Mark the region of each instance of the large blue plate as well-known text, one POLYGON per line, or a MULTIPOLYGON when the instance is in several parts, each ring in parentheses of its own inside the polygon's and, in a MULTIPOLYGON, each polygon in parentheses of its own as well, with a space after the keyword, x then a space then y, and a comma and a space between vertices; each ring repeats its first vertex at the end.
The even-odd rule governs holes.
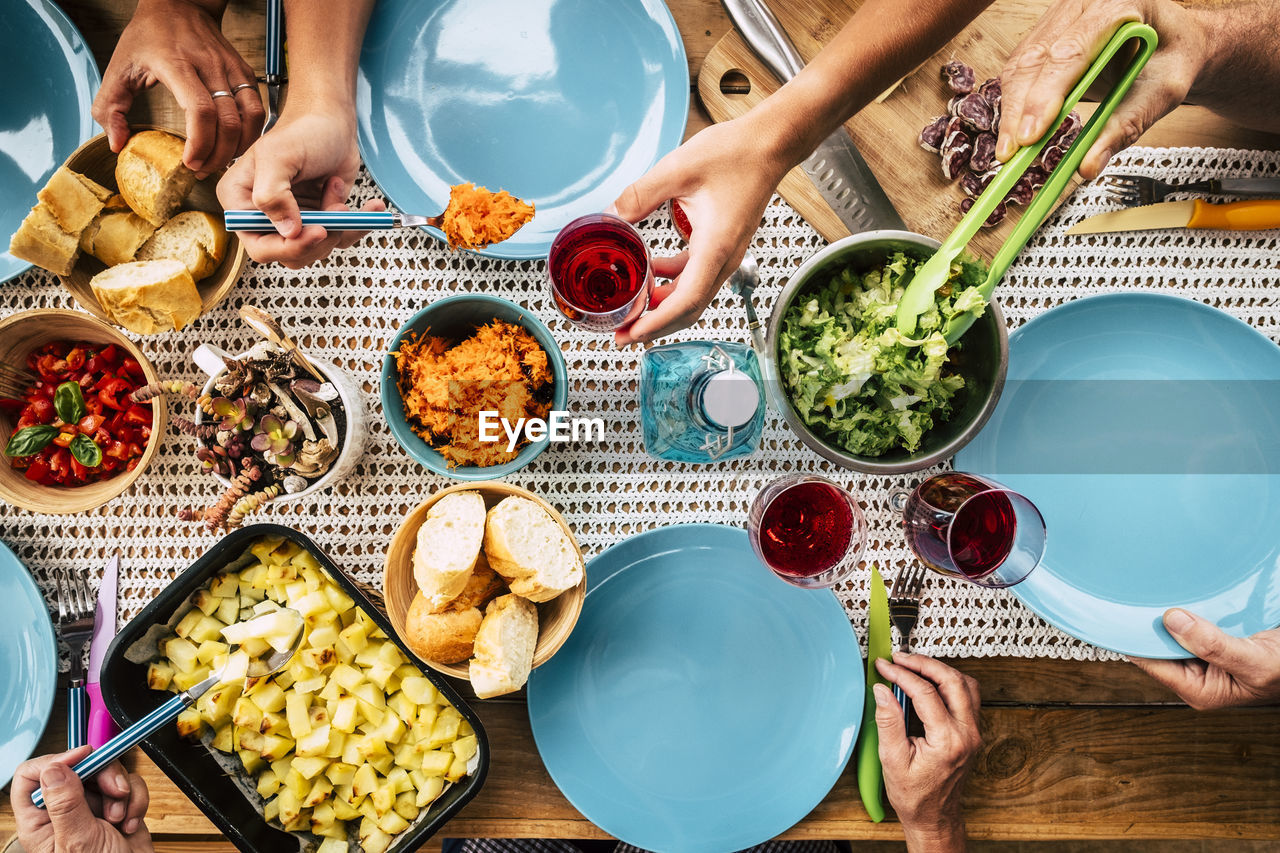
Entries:
POLYGON ((1164 630, 1160 617, 1168 607, 1183 607, 1211 619, 1232 635, 1243 636, 1280 624, 1280 483, 1273 466, 1248 467, 1251 454, 1276 442, 1276 381, 1280 379, 1280 347, 1241 321, 1195 301, 1149 293, 1123 293, 1081 299, 1050 310, 1011 334, 1008 385, 988 426, 955 458, 956 469, 989 475, 1035 501, 1046 519, 1048 543, 1041 567, 1012 591, 1031 609, 1072 636, 1123 654, 1159 658, 1185 658, 1190 655, 1164 630), (1232 392, 1209 412, 1186 411, 1185 417, 1167 418, 1153 413, 1152 400, 1165 406, 1170 388, 1180 399, 1218 388, 1232 392), (1193 380, 1235 380, 1230 386, 1193 380), (1097 468, 1092 463, 1100 456, 1110 461, 1097 468), (1230 453, 1217 458, 1225 440, 1230 453), (1160 384, 1144 380, 1192 380, 1160 384))
POLYGON ((630 184, 682 141, 690 95, 688 64, 678 30, 663 0, 379 0, 370 22, 361 56, 358 89, 359 142, 362 157, 383 192, 402 212, 431 215, 446 209, 450 185, 468 181, 509 192, 536 205, 536 217, 509 240, 482 251, 483 255, 511 259, 545 258, 556 232, 577 216, 603 210, 630 184))
POLYGON ((553 779, 572 804, 602 829, 642 849, 665 851, 735 851, 760 843, 784 831, 808 814, 829 792, 852 754, 865 695, 859 646, 845 612, 831 591, 802 591, 777 579, 755 558, 744 530, 716 525, 680 525, 653 530, 624 541, 597 556, 587 566, 588 593, 579 623, 557 655, 534 672, 528 686, 528 706, 536 745, 553 779))
POLYGON ((57 650, 52 625, 41 594, 27 570, 8 547, 0 542, 0 601, 4 601, 4 619, 0 621, 0 685, 5 685, 0 691, 0 789, 9 783, 17 766, 32 754, 51 714, 58 666, 57 650))
POLYGON ((37 191, 76 148, 97 132, 89 110, 101 79, 95 61, 79 31, 53 2, 46 0, 9 0, 5 5, 0 33, 0 53, 10 71, 0 74, 0 222, 0 283, 30 269, 31 265, 7 253, 10 238, 35 202, 37 191))

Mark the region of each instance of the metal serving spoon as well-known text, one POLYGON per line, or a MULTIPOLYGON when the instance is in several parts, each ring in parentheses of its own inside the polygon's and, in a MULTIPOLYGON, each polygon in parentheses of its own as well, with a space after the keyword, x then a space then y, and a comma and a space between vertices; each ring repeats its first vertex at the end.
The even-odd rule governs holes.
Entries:
MULTIPOLYGON (((222 682, 225 667, 188 689, 176 695, 120 733, 76 765, 72 771, 82 779, 89 779, 150 735, 176 719, 180 714, 216 685, 222 682)), ((295 611, 289 610, 298 616, 298 630, 291 647, 285 651, 276 651, 264 660, 259 658, 251 659, 247 677, 262 678, 275 674, 285 667, 301 646, 304 636, 302 616, 295 611)), ((44 808, 45 802, 42 789, 37 789, 31 796, 32 803, 39 808, 44 808)))

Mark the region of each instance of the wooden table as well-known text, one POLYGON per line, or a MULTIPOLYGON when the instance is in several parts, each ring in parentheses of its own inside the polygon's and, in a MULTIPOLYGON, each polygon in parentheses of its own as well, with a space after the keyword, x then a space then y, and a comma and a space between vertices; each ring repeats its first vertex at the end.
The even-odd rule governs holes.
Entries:
MULTIPOLYGON (((970 838, 985 840, 1089 839, 1089 849, 1138 850, 1269 849, 1280 836, 1280 706, 1206 713, 1193 712, 1128 664, 1053 660, 979 659, 947 661, 980 680, 983 694, 983 748, 967 790, 966 805, 970 838), (1176 839, 1211 839, 1218 844, 1177 846, 1176 839)), ((603 833, 570 806, 547 775, 534 746, 522 698, 509 698, 475 703, 492 743, 493 760, 485 788, 441 834, 454 837, 603 837, 603 833)), ((150 826, 161 850, 209 853, 232 850, 191 802, 139 751, 129 761, 146 778, 151 790, 150 826)), ((823 803, 783 837, 885 840, 902 838, 896 822, 871 823, 861 807, 852 773, 847 772, 823 803)), ((1280 148, 1280 139, 1234 128, 1201 109, 1183 107, 1157 125, 1144 140, 1147 144, 1280 148)), ((669 0, 686 44, 693 81, 702 58, 730 26, 718 0, 669 0)), ((64 4, 89 40, 102 68, 133 8, 130 0, 76 0, 64 4)), ((262 11, 257 4, 233 0, 224 30, 255 68, 262 68, 262 11)), ((1018 35, 1025 31, 1048 3, 1043 0, 1001 0, 988 12, 1018 35)), ((177 114, 170 98, 161 92, 143 99, 136 109, 138 121, 172 122, 177 114)), ((60 751, 65 741, 62 695, 39 751, 60 751)), ((695 99, 689 122, 690 135, 709 123, 695 99)), ((0 806, 0 840, 14 829, 7 802, 0 806)))

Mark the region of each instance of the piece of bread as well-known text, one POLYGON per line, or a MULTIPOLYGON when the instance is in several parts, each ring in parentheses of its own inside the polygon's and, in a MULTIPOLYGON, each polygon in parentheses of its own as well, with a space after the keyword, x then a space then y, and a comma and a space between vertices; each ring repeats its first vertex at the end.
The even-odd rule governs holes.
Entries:
POLYGON ((210 276, 217 268, 226 254, 228 235, 220 218, 203 211, 183 211, 163 224, 137 253, 137 260, 148 260, 171 258, 183 262, 196 282, 210 276))
POLYGON ((196 182, 196 174, 182 163, 184 141, 173 135, 162 131, 146 130, 134 134, 127 142, 118 156, 115 171, 116 182, 120 193, 131 209, 158 228, 175 213, 196 182))
POLYGON ((202 300, 193 280, 181 261, 163 260, 132 262, 109 267, 92 278, 91 287, 101 306, 118 325, 139 334, 149 334, 180 329, 198 317, 202 310, 202 300))
POLYGON ((446 605, 444 609, 455 609, 471 607, 484 607, 489 601, 506 590, 506 582, 491 567, 483 551, 479 556, 471 574, 462 592, 446 605))
POLYGON ((82 232, 79 243, 80 248, 109 266, 125 263, 138 259, 138 252, 156 231, 155 227, 132 211, 122 212, 109 212, 105 210, 82 232))
POLYGON ((487 515, 484 545, 486 554, 493 569, 506 579, 512 592, 536 602, 548 601, 580 583, 583 577, 583 567, 578 551, 559 523, 539 505, 523 497, 511 496, 499 502, 487 515))
POLYGON ((475 606, 447 609, 441 612, 433 612, 427 599, 419 592, 415 596, 406 617, 404 640, 415 654, 425 661, 444 663, 458 663, 472 656, 474 641, 482 620, 482 612, 475 606))
POLYGON ((529 677, 538 636, 538 620, 536 607, 527 599, 515 594, 507 594, 493 600, 487 607, 474 642, 474 657, 469 664, 469 679, 478 698, 488 698, 513 692, 523 687, 529 677))
POLYGON ((85 176, 62 166, 57 169, 46 184, 37 194, 39 201, 47 206, 61 229, 77 238, 101 212, 107 200, 113 193, 85 176))
POLYGON ((103 214, 119 212, 132 212, 128 204, 119 193, 114 193, 104 202, 103 214))
POLYGON ((414 575, 420 590, 432 609, 439 609, 462 593, 479 558, 485 530, 485 508, 482 496, 473 490, 447 494, 432 506, 418 532, 413 557, 414 575))
POLYGON ((60 227, 52 211, 42 202, 33 207, 11 239, 8 251, 14 256, 61 276, 69 276, 79 255, 79 245, 78 236, 67 232, 60 227))

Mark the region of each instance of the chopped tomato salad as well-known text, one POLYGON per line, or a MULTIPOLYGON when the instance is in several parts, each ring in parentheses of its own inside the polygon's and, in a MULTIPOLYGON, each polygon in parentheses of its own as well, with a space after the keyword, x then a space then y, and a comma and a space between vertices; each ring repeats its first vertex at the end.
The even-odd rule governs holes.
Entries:
POLYGON ((54 341, 31 352, 26 361, 28 369, 37 377, 20 399, 0 398, 0 409, 17 419, 4 451, 14 468, 22 471, 28 480, 50 486, 78 486, 105 480, 137 467, 152 433, 152 403, 133 403, 129 394, 147 383, 141 364, 114 344, 54 341))

